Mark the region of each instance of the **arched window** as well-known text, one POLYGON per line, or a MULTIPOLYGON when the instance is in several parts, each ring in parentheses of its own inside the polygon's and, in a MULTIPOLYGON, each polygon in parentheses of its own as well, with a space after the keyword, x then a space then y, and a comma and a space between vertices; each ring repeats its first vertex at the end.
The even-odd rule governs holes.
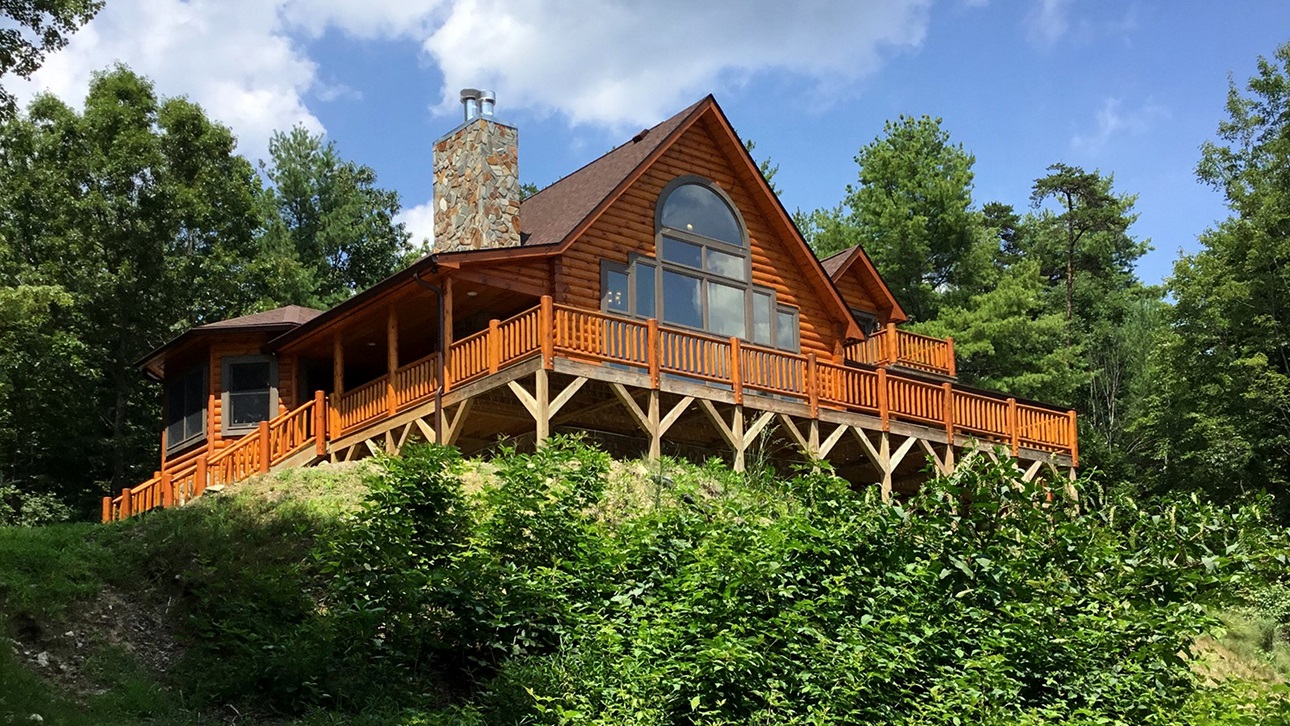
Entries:
POLYGON ((602 270, 602 307, 608 312, 624 313, 644 318, 656 317, 666 325, 690 328, 792 350, 798 350, 797 313, 794 308, 778 305, 773 290, 752 285, 748 237, 741 216, 729 198, 706 179, 687 175, 673 180, 663 189, 656 207, 656 256, 633 255, 628 265, 605 264, 602 270))

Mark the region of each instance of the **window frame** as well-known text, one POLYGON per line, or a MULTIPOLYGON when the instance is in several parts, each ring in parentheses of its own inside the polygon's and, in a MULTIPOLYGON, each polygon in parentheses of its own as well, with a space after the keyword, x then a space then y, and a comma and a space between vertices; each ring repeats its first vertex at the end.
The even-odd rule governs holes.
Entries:
POLYGON ((240 355, 221 357, 221 435, 243 435, 258 430, 259 422, 248 424, 232 424, 231 417, 230 396, 235 393, 244 393, 229 391, 230 366, 251 363, 265 363, 269 364, 268 383, 268 408, 266 420, 271 420, 276 416, 279 405, 279 389, 277 356, 267 355, 240 355))
POLYGON ((757 285, 753 282, 750 239, 744 219, 728 194, 712 181, 697 175, 681 175, 671 180, 659 194, 655 207, 655 244, 652 256, 637 252, 629 253, 626 263, 609 260, 601 260, 600 279, 601 283, 600 308, 602 312, 641 319, 654 318, 664 325, 715 337, 727 337, 714 332, 709 301, 711 284, 740 288, 743 294, 744 333, 736 337, 754 346, 800 353, 801 345, 799 309, 781 302, 774 288, 757 285), (662 224, 663 210, 671 193, 683 185, 698 185, 715 194, 722 200, 739 230, 741 239, 739 245, 662 224), (666 319, 666 299, 663 293, 664 275, 668 272, 699 280, 699 306, 702 325, 698 327, 666 319), (665 237, 700 247, 699 268, 667 259, 663 254, 665 237), (610 309, 606 295, 610 272, 627 275, 627 303, 625 311, 610 309), (642 315, 637 304, 640 294, 638 268, 649 266, 653 272, 653 316, 642 315), (755 300, 759 293, 770 298, 770 334, 767 342, 755 340, 755 300), (740 258, 743 266, 742 278, 729 276, 709 269, 708 250, 740 258), (793 348, 780 347, 779 317, 781 312, 790 312, 794 321, 793 348))
MULTIPOLYGON (((168 454, 205 439, 208 433, 210 379, 208 367, 200 363, 188 368, 179 377, 165 381, 165 400, 164 431, 166 435, 165 447, 168 454), (200 376, 202 382, 200 400, 201 423, 197 431, 177 440, 172 440, 171 434, 172 428, 176 422, 171 419, 170 408, 173 397, 173 389, 177 387, 182 391, 186 389, 189 378, 194 375, 200 376)), ((186 421, 188 415, 180 416, 180 421, 186 421)))

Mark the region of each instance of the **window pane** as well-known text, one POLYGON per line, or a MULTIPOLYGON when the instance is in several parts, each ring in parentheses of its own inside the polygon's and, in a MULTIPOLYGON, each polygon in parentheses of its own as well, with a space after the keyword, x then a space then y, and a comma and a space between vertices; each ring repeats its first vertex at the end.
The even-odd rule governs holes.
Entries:
POLYGON ((189 413, 185 418, 183 422, 184 433, 186 438, 198 435, 204 430, 204 411, 197 410, 189 413))
POLYGON ((747 265, 743 257, 708 248, 706 254, 706 270, 727 277, 747 281, 747 265))
POLYGON ((185 415, 204 410, 206 402, 206 390, 204 370, 198 369, 191 373, 185 378, 184 407, 185 415))
POLYGON ((229 381, 225 382, 225 389, 231 392, 268 389, 270 385, 269 376, 270 364, 266 361, 243 363, 233 363, 228 365, 229 381))
POLYGON ((656 317, 655 266, 646 264, 636 264, 635 269, 635 312, 638 316, 648 318, 656 317))
POLYGON ((270 395, 267 390, 262 392, 244 393, 229 393, 229 420, 232 426, 254 424, 270 418, 268 412, 270 395))
POLYGON ((741 231, 734 215, 723 199, 707 187, 697 184, 684 184, 672 191, 666 199, 662 216, 663 225, 738 245, 743 244, 741 231))
POLYGON ((701 286, 700 280, 692 277, 667 270, 662 270, 663 296, 663 318, 665 322, 680 324, 696 328, 702 328, 703 324, 700 294, 701 286))
POLYGON ((852 312, 862 332, 867 336, 871 335, 879 329, 879 325, 878 320, 875 314, 865 311, 853 308, 852 312))
POLYGON ((167 395, 167 415, 166 419, 167 423, 171 423, 182 420, 185 414, 185 406, 186 404, 184 380, 174 382, 168 386, 167 395))
POLYGON ((777 313, 777 347, 788 350, 796 351, 798 347, 798 338, 797 317, 795 312, 781 308, 777 313))
POLYGON ((662 244, 662 258, 668 261, 701 270, 702 247, 686 242, 664 236, 662 244))
POLYGON ((771 331, 771 322, 773 307, 773 299, 770 294, 759 292, 753 292, 753 341, 760 344, 767 345, 772 344, 771 331))
POLYGON ((627 313, 628 309, 628 277, 626 272, 616 269, 606 268, 604 276, 603 309, 607 311, 627 313))
POLYGON ((187 439, 187 435, 184 429, 184 420, 180 418, 170 423, 166 428, 166 437, 167 447, 172 446, 187 439))
POLYGON ((747 335, 745 320, 745 304, 744 289, 713 282, 708 282, 708 291, 709 322, 708 330, 719 335, 743 337, 747 335))

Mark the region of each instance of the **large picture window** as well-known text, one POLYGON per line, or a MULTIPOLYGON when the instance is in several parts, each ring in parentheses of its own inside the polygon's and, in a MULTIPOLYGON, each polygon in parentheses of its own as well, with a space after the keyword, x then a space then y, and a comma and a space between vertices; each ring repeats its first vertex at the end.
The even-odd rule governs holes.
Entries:
POLYGON ((183 447, 204 437, 207 408, 207 372, 205 367, 196 367, 177 377, 166 382, 166 449, 170 451, 183 447))
POLYGON ((277 410, 276 361, 270 356, 225 357, 222 362, 222 433, 233 434, 246 433, 257 428, 259 422, 271 419, 277 410))
POLYGON ((661 193, 656 215, 656 257, 633 256, 627 265, 605 261, 602 265, 602 309, 607 312, 659 319, 664 324, 704 331, 723 337, 736 336, 760 345, 799 350, 797 309, 778 304, 773 290, 752 285, 749 246, 743 222, 732 203, 706 180, 689 176, 676 178, 661 193))
POLYGON ((600 265, 601 309, 621 315, 656 318, 664 324, 746 339, 754 343, 796 351, 800 349, 796 309, 778 303, 773 290, 752 285, 752 265, 742 219, 729 200, 701 177, 679 177, 662 190, 655 219, 655 258, 633 255, 628 265, 606 261, 600 265))

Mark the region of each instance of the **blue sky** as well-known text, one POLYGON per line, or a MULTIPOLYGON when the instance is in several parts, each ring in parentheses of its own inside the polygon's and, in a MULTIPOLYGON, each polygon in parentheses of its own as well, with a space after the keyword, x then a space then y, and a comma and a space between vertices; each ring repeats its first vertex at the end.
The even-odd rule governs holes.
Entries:
POLYGON ((261 158, 272 130, 300 123, 327 134, 347 157, 375 168, 381 184, 400 191, 411 231, 429 232, 430 145, 460 119, 455 94, 463 86, 494 88, 498 95, 498 116, 520 127, 522 179, 547 185, 705 94, 713 93, 741 134, 781 167, 776 180, 788 209, 834 206, 856 176, 855 153, 898 114, 940 116, 952 137, 976 156, 976 201, 1003 201, 1024 209, 1032 181, 1058 160, 1115 175, 1116 190, 1139 195, 1134 233, 1156 247, 1139 266, 1142 279, 1155 283, 1167 275, 1180 250, 1196 250, 1196 236, 1226 214, 1221 198, 1193 178, 1199 148, 1221 121, 1229 73, 1243 86, 1258 59, 1290 39, 1290 3, 1278 0, 1225 3, 1043 0, 1028 3, 978 0, 852 0, 660 2, 529 0, 108 0, 103 12, 18 92, 27 97, 43 89, 79 103, 91 73, 118 60, 155 79, 163 95, 188 95, 237 132, 243 154, 261 158))

